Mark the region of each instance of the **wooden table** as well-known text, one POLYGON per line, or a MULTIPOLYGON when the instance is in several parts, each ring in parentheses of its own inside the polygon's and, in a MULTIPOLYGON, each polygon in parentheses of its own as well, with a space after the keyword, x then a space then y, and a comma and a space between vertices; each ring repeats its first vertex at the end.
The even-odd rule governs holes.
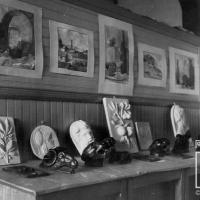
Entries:
MULTIPOLYGON (((77 200, 81 199, 86 200, 110 199, 115 200, 123 199, 124 200, 147 200, 159 200, 169 200, 173 199, 178 200, 190 200, 195 199, 194 174, 195 158, 184 159, 175 157, 165 156, 162 161, 154 162, 148 162, 133 159, 131 163, 123 165, 115 164, 104 164, 104 167, 98 168, 85 167, 81 162, 76 174, 69 174, 59 171, 51 171, 49 176, 36 178, 25 178, 16 174, 4 172, 0 166, 0 199, 3 200, 77 200)), ((38 167, 40 161, 31 161, 24 164, 28 166, 38 167)))

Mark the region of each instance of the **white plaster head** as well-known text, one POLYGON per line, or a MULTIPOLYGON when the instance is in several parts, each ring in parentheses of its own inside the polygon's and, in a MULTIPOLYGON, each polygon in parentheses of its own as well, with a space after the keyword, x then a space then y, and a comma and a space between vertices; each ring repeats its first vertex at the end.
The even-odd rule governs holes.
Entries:
POLYGON ((184 109, 178 105, 176 105, 176 104, 172 106, 171 111, 171 119, 174 135, 176 138, 176 135, 185 135, 188 130, 189 130, 189 126, 187 121, 184 109))
POLYGON ((94 138, 93 133, 90 126, 84 121, 80 120, 73 122, 70 127, 69 132, 70 132, 70 136, 80 155, 82 155, 83 152, 87 146, 93 142, 94 142, 94 138))

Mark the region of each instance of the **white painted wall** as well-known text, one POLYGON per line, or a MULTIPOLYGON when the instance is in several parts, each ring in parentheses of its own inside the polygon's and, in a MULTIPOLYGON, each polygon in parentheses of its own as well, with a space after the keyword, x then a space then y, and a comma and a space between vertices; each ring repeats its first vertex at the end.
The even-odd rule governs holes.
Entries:
POLYGON ((132 12, 137 13, 141 15, 147 16, 158 21, 160 21, 166 23, 171 26, 182 26, 182 10, 180 5, 179 0, 119 0, 119 5, 126 8, 131 10, 132 12))

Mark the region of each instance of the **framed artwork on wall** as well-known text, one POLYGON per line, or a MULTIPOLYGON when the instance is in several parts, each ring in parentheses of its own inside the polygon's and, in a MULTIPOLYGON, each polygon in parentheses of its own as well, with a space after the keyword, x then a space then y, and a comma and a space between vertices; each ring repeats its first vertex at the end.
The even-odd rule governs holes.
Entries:
POLYGON ((50 71, 56 73, 74 75, 76 76, 93 77, 94 71, 94 49, 93 40, 94 36, 92 31, 81 28, 66 24, 53 21, 49 21, 50 39, 50 71))
POLYGON ((19 1, 15 0, 0 0, 0 24, 1 22, 0 31, 0 74, 18 76, 28 77, 35 78, 41 78, 43 70, 43 61, 42 38, 42 9, 38 7, 19 1))
POLYGON ((171 47, 169 48, 170 68, 170 92, 174 93, 178 93, 194 95, 199 95, 199 55, 198 53, 194 53, 183 50, 171 47))
POLYGON ((131 96, 133 92, 133 69, 134 47, 134 42, 133 38, 132 25, 130 24, 116 19, 101 15, 98 15, 99 23, 100 45, 100 59, 99 82, 99 93, 104 93, 122 95, 127 95, 131 96))
POLYGON ((142 85, 151 86, 166 87, 167 67, 165 50, 163 49, 148 45, 143 43, 139 43, 138 46, 138 58, 139 62, 138 79, 138 84, 142 85))

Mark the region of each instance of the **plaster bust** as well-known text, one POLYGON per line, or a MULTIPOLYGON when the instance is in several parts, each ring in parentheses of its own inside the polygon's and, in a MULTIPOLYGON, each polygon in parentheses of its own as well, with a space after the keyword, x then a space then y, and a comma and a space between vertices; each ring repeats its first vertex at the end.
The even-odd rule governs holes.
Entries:
POLYGON ((183 108, 178 105, 176 105, 176 104, 172 106, 171 111, 171 118, 173 129, 174 134, 175 138, 178 134, 181 135, 185 135, 188 130, 189 130, 189 126, 187 121, 186 118, 185 112, 183 108))
POLYGON ((90 126, 84 121, 80 120, 76 121, 71 124, 69 132, 70 132, 70 136, 80 155, 82 155, 83 152, 88 145, 94 142, 94 138, 93 133, 90 126))

